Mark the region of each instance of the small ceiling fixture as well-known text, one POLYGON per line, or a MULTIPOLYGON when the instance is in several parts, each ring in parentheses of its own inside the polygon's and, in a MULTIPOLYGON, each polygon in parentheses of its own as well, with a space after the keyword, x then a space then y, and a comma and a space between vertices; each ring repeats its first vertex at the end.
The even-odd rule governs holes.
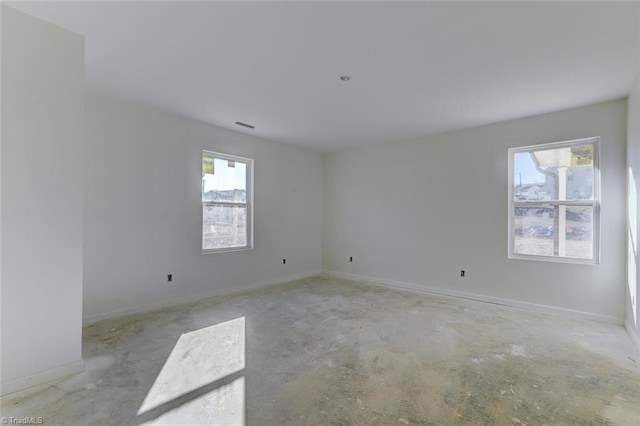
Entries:
POLYGON ((345 75, 341 76, 340 75, 340 80, 344 82, 351 80, 351 76, 345 75))
POLYGON ((255 126, 242 122, 238 121, 233 124, 235 124, 239 126, 247 128, 252 130, 255 129, 255 126))

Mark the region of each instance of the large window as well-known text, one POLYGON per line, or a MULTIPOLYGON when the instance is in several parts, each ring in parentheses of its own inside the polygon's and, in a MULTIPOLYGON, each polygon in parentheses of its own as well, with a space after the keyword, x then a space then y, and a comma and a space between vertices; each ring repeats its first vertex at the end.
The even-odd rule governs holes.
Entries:
POLYGON ((599 262, 599 171, 598 167, 599 137, 509 149, 509 257, 593 264, 599 262))
POLYGON ((234 156, 207 151, 203 151, 202 158, 202 248, 204 252, 211 252, 247 249, 252 248, 252 202, 253 198, 252 189, 253 160, 234 156))

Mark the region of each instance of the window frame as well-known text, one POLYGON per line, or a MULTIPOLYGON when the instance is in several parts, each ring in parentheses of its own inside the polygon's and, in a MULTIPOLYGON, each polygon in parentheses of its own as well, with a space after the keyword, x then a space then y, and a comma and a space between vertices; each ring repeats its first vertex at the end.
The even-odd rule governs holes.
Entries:
POLYGON ((576 264, 599 265, 601 258, 600 247, 601 240, 600 227, 601 184, 600 171, 600 136, 591 137, 555 142, 508 148, 508 259, 529 260, 576 264), (536 200, 516 201, 514 195, 515 154, 525 152, 540 151, 584 145, 593 144, 593 166, 594 170, 593 197, 589 200, 536 200), (568 257, 537 255, 515 253, 515 207, 536 207, 545 205, 575 207, 591 207, 593 212, 592 224, 592 259, 584 259, 568 257))
POLYGON ((201 153, 200 161, 201 183, 201 219, 200 223, 201 249, 203 254, 252 250, 254 246, 253 230, 254 226, 254 182, 253 178, 254 172, 254 159, 203 149, 201 153), (206 201, 202 199, 204 194, 204 177, 202 171, 203 160, 205 156, 211 157, 222 160, 243 163, 246 165, 246 203, 236 202, 212 201, 206 201), (247 212, 246 223, 247 244, 243 246, 224 247, 208 249, 204 249, 204 207, 208 206, 241 207, 245 207, 247 212))

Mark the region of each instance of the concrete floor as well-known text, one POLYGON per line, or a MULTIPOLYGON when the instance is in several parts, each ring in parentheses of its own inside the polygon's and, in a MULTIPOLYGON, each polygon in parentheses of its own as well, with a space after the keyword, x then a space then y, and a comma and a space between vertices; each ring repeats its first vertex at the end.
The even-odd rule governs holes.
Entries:
POLYGON ((329 278, 312 278, 237 295, 208 299, 162 311, 100 323, 84 328, 83 349, 86 371, 40 390, 5 397, 2 401, 2 416, 42 416, 45 425, 203 424, 293 425, 450 424, 558 425, 563 424, 640 424, 640 357, 623 328, 594 322, 573 320, 465 300, 417 294, 329 278))

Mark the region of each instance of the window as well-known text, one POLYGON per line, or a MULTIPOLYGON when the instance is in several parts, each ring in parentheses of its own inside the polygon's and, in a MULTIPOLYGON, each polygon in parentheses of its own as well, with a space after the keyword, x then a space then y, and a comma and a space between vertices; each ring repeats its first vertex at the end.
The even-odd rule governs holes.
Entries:
POLYGON ((207 151, 203 151, 202 158, 202 246, 203 252, 212 252, 248 249, 252 248, 252 204, 253 199, 252 188, 253 160, 234 156, 207 151))
POLYGON ((599 137, 509 149, 509 257, 518 258, 594 264, 599 263, 599 137))

